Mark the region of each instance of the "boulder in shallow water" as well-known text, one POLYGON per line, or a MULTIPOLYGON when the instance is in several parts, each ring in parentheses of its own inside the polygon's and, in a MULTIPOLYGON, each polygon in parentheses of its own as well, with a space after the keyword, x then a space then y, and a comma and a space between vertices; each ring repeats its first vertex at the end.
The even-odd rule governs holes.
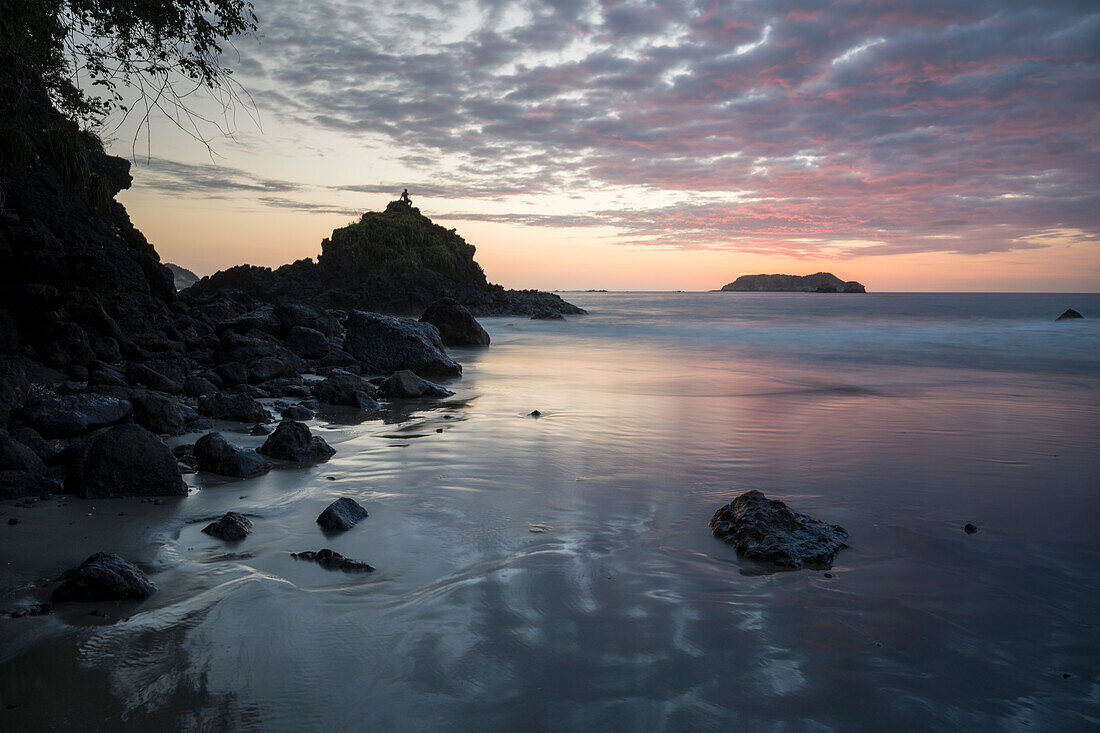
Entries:
POLYGON ((226 541, 234 542, 243 540, 252 530, 253 526, 251 521, 242 514, 235 512, 227 512, 222 517, 203 528, 202 532, 226 541))
POLYGON ((282 417, 296 420, 307 420, 313 417, 313 412, 303 405, 291 405, 282 410, 281 415, 282 417))
POLYGON ((330 504, 319 516, 316 521, 324 530, 331 532, 346 531, 363 519, 369 516, 367 510, 351 498, 343 497, 330 504))
POLYGON ((313 383, 310 388, 313 395, 321 401, 329 404, 355 406, 363 410, 373 412, 381 406, 372 396, 374 388, 357 375, 341 370, 335 370, 322 381, 313 383))
POLYGON ((378 392, 382 397, 396 398, 443 397, 453 395, 454 393, 436 384, 421 378, 411 371, 406 370, 396 372, 379 385, 378 392))
POLYGON ((67 437, 81 434, 92 430, 121 422, 132 415, 132 405, 129 401, 91 392, 47 398, 25 408, 23 416, 25 422, 45 437, 67 437))
POLYGON ((246 478, 261 474, 270 469, 272 464, 254 450, 243 448, 231 444, 219 433, 213 432, 199 438, 194 447, 196 466, 199 470, 206 471, 221 475, 242 478, 246 478))
POLYGON ((344 350, 356 358, 367 372, 379 374, 409 369, 421 374, 438 377, 461 376, 461 366, 446 355, 436 327, 427 323, 421 323, 409 318, 401 318, 353 310, 348 317, 344 350))
POLYGON ((137 566, 113 553, 96 553, 84 561, 79 567, 68 570, 57 579, 62 583, 52 594, 52 602, 85 601, 138 600, 147 598, 157 591, 156 587, 137 566))
POLYGON ((318 551, 308 551, 291 553, 295 558, 314 561, 327 569, 336 569, 348 572, 372 572, 375 568, 364 562, 353 560, 326 548, 318 551))
POLYGON ((273 421, 267 410, 251 396, 245 394, 221 392, 217 394, 200 397, 198 401, 198 413, 217 419, 256 423, 267 423, 273 421))
POLYGON ((430 304, 420 317, 421 322, 432 324, 438 329, 442 343, 448 346, 487 346, 490 342, 490 337, 483 327, 479 324, 467 308, 451 298, 442 298, 430 304))
POLYGON ((738 552, 748 559, 770 563, 782 568, 799 569, 805 565, 818 566, 829 566, 839 550, 847 547, 848 532, 837 525, 832 525, 792 511, 781 501, 769 499, 759 491, 753 490, 743 494, 716 511, 709 523, 713 533, 734 546, 738 552))
POLYGON ((1056 320, 1057 321, 1068 319, 1080 319, 1084 317, 1074 309, 1070 308, 1061 314, 1056 320))
POLYGON ((125 424, 104 429, 92 435, 81 447, 66 482, 66 487, 86 498, 99 498, 119 496, 185 496, 187 492, 176 458, 166 444, 147 430, 135 424, 125 424))
POLYGON ((258 450, 259 453, 278 459, 299 462, 319 460, 327 460, 336 451, 318 436, 313 436, 305 424, 287 418, 281 422, 275 430, 258 450))

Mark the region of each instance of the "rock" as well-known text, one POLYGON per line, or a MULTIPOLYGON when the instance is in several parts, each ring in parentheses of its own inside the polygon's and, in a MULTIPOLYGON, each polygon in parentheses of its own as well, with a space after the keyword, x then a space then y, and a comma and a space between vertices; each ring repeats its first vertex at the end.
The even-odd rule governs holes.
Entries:
POLYGON ((59 492, 62 488, 60 483, 48 474, 44 462, 31 448, 8 436, 0 435, 0 499, 15 499, 59 492))
POLYGON ((226 541, 235 542, 243 540, 252 530, 253 526, 251 521, 243 515, 236 512, 227 512, 219 519, 203 528, 202 532, 226 541))
POLYGON ((306 420, 313 417, 313 413, 307 408, 301 405, 292 405, 282 410, 281 415, 284 418, 288 418, 296 420, 306 420))
POLYGON ((11 416, 22 408, 30 387, 23 365, 16 359, 0 358, 0 428, 7 425, 11 416))
POLYGON ((249 381, 253 384, 257 384, 280 378, 290 377, 298 372, 302 365, 301 360, 288 350, 286 353, 276 354, 259 358, 255 361, 249 363, 249 381))
POLYGON ((489 335, 473 316, 467 308, 451 298, 442 298, 431 303, 420 317, 420 321, 434 325, 439 332, 442 343, 447 346, 487 346, 490 342, 489 335))
POLYGON ((1080 319, 1084 317, 1081 314, 1075 310, 1071 308, 1062 313, 1056 320, 1057 321, 1068 319, 1080 319))
POLYGON ((249 434, 256 436, 268 435, 272 432, 272 428, 270 426, 262 424, 254 424, 249 430, 249 434))
POLYGON ((130 383, 171 394, 181 394, 185 379, 180 376, 171 376, 155 369, 148 363, 146 364, 131 364, 127 371, 127 376, 130 383))
POLYGON ((542 416, 542 412, 537 409, 536 409, 531 412, 528 416, 535 418, 538 418, 542 416))
POLYGON ((235 446, 227 442, 220 433, 213 432, 199 438, 194 447, 196 466, 200 470, 226 476, 245 478, 261 474, 270 469, 272 464, 254 450, 235 446))
POLYGON ((227 387, 247 383, 249 378, 248 368, 243 364, 239 362, 228 362, 222 364, 216 368, 216 373, 223 380, 223 384, 227 387))
POLYGON ((312 384, 310 388, 313 395, 321 401, 329 404, 357 406, 361 409, 371 411, 377 410, 380 406, 370 395, 375 389, 357 375, 341 370, 334 370, 326 379, 312 384))
POLYGON ((186 432, 186 422, 178 403, 174 397, 162 392, 139 389, 132 392, 129 400, 132 404, 134 421, 156 434, 180 435, 186 432))
POLYGON ((360 521, 368 516, 368 511, 351 498, 343 497, 330 504, 319 516, 316 521, 325 530, 331 532, 345 531, 351 528, 360 521))
POLYGON ((198 399, 198 413, 217 419, 256 423, 265 423, 272 422, 272 418, 266 409, 252 397, 244 394, 222 393, 204 396, 198 399))
POLYGON ((134 424, 126 424, 103 429, 93 434, 81 447, 66 482, 66 488, 86 498, 100 498, 116 496, 186 496, 187 490, 173 452, 154 435, 144 428, 134 424))
POLYGON ((287 419, 281 422, 276 429, 258 450, 259 453, 278 459, 299 462, 317 460, 326 460, 336 452, 320 436, 312 436, 307 426, 302 423, 287 419))
POLYGON ((378 392, 382 397, 396 398, 443 397, 453 395, 454 393, 438 385, 421 378, 411 371, 407 370, 400 370, 389 377, 378 387, 378 392))
POLYGON ((329 549, 323 549, 318 551, 308 551, 291 553, 294 558, 314 561, 327 569, 337 569, 347 572, 371 572, 375 569, 367 563, 350 559, 329 549))
POLYGON ((820 272, 810 275, 802 276, 777 274, 765 275, 744 275, 722 287, 720 291, 790 292, 829 292, 862 293, 866 292, 864 286, 856 281, 843 281, 831 273, 820 272))
POLYGON ((44 462, 30 447, 12 437, 0 434, 0 470, 13 470, 28 471, 36 473, 43 473, 47 470, 44 462))
POLYGON ((12 431, 12 437, 30 448, 44 463, 51 463, 56 462, 63 451, 59 441, 48 441, 32 428, 26 427, 12 431))
POLYGON ((388 373, 404 369, 409 369, 428 376, 445 377, 461 375, 461 366, 446 355, 438 331, 433 325, 406 318, 399 318, 354 310, 348 317, 344 349, 358 360, 365 370, 372 373, 388 373))
POLYGON ((274 312, 280 323, 281 328, 289 335, 295 327, 302 327, 317 331, 326 336, 333 337, 339 335, 343 332, 343 328, 338 320, 330 314, 318 308, 309 305, 284 303, 276 306, 274 312))
POLYGON ((157 589, 137 566, 117 555, 106 553, 96 553, 85 560, 79 567, 68 570, 57 579, 62 583, 52 593, 52 602, 85 601, 139 600, 150 597, 157 589))
POLYGON ((753 490, 743 494, 716 511, 710 522, 713 533, 734 546, 738 552, 748 559, 771 563, 783 568, 799 569, 805 565, 826 566, 832 562, 837 552, 847 546, 848 532, 836 525, 831 525, 792 511, 781 501, 768 499, 761 492, 753 490))
POLYGON ((966 523, 964 527, 964 531, 968 534, 973 534, 978 531, 978 527, 971 523, 966 523))
POLYGON ((293 326, 289 331, 283 341, 287 348, 301 358, 314 359, 324 357, 332 348, 328 340, 324 334, 314 329, 303 326, 293 326))
POLYGON ((67 437, 82 434, 92 430, 121 422, 131 416, 133 408, 131 402, 100 394, 88 392, 61 396, 44 399, 24 409, 23 418, 25 422, 45 437, 67 437))
MULTIPOLYGON (((185 382, 183 388, 183 394, 192 397, 197 397, 216 393, 220 390, 212 381, 200 376, 190 376, 185 382)), ((247 379, 247 374, 245 374, 245 379, 247 379)))

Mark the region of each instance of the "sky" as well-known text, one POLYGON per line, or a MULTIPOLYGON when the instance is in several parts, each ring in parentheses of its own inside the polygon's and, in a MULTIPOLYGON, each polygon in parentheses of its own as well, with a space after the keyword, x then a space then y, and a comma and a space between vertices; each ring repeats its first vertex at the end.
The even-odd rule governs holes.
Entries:
POLYGON ((134 159, 135 186, 119 197, 163 258, 205 274, 243 262, 270 267, 318 254, 323 236, 408 191, 423 214, 466 237, 490 280, 511 287, 566 289, 705 290, 719 287, 742 274, 831 272, 879 291, 1100 291, 1100 4, 1094 0, 955 0, 597 1, 421 0, 403 3, 347 0, 257 0, 258 34, 238 39, 224 58, 241 90, 239 102, 225 109, 213 99, 188 98, 194 113, 220 120, 221 129, 197 123, 209 149, 160 114, 139 131, 137 114, 106 130, 112 152, 134 159))

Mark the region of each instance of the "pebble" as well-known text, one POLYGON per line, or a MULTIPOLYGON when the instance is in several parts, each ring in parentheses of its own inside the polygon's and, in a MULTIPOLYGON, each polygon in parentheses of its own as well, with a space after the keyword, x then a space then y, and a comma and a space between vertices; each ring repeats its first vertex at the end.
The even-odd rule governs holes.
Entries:
POLYGON ((826 572, 823 574, 825 578, 833 578, 834 576, 833 574, 829 572, 826 572))
POLYGON ((9 526, 10 525, 15 525, 19 524, 19 519, 15 517, 11 517, 8 521, 9 526))
POLYGON ((971 523, 967 523, 964 527, 964 531, 968 534, 975 534, 978 530, 977 526, 971 523))

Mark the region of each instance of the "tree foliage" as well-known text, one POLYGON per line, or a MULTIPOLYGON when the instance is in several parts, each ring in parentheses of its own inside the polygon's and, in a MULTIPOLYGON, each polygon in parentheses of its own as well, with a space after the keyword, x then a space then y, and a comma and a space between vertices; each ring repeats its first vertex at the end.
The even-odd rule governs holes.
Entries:
POLYGON ((230 90, 230 70, 221 63, 224 46, 237 36, 256 31, 257 21, 251 1, 243 0, 0 0, 0 69, 4 69, 6 92, 45 90, 61 114, 85 124, 98 124, 113 110, 129 113, 124 90, 134 88, 146 122, 151 111, 160 108, 182 126, 195 122, 184 101, 202 87, 214 92, 230 90))

